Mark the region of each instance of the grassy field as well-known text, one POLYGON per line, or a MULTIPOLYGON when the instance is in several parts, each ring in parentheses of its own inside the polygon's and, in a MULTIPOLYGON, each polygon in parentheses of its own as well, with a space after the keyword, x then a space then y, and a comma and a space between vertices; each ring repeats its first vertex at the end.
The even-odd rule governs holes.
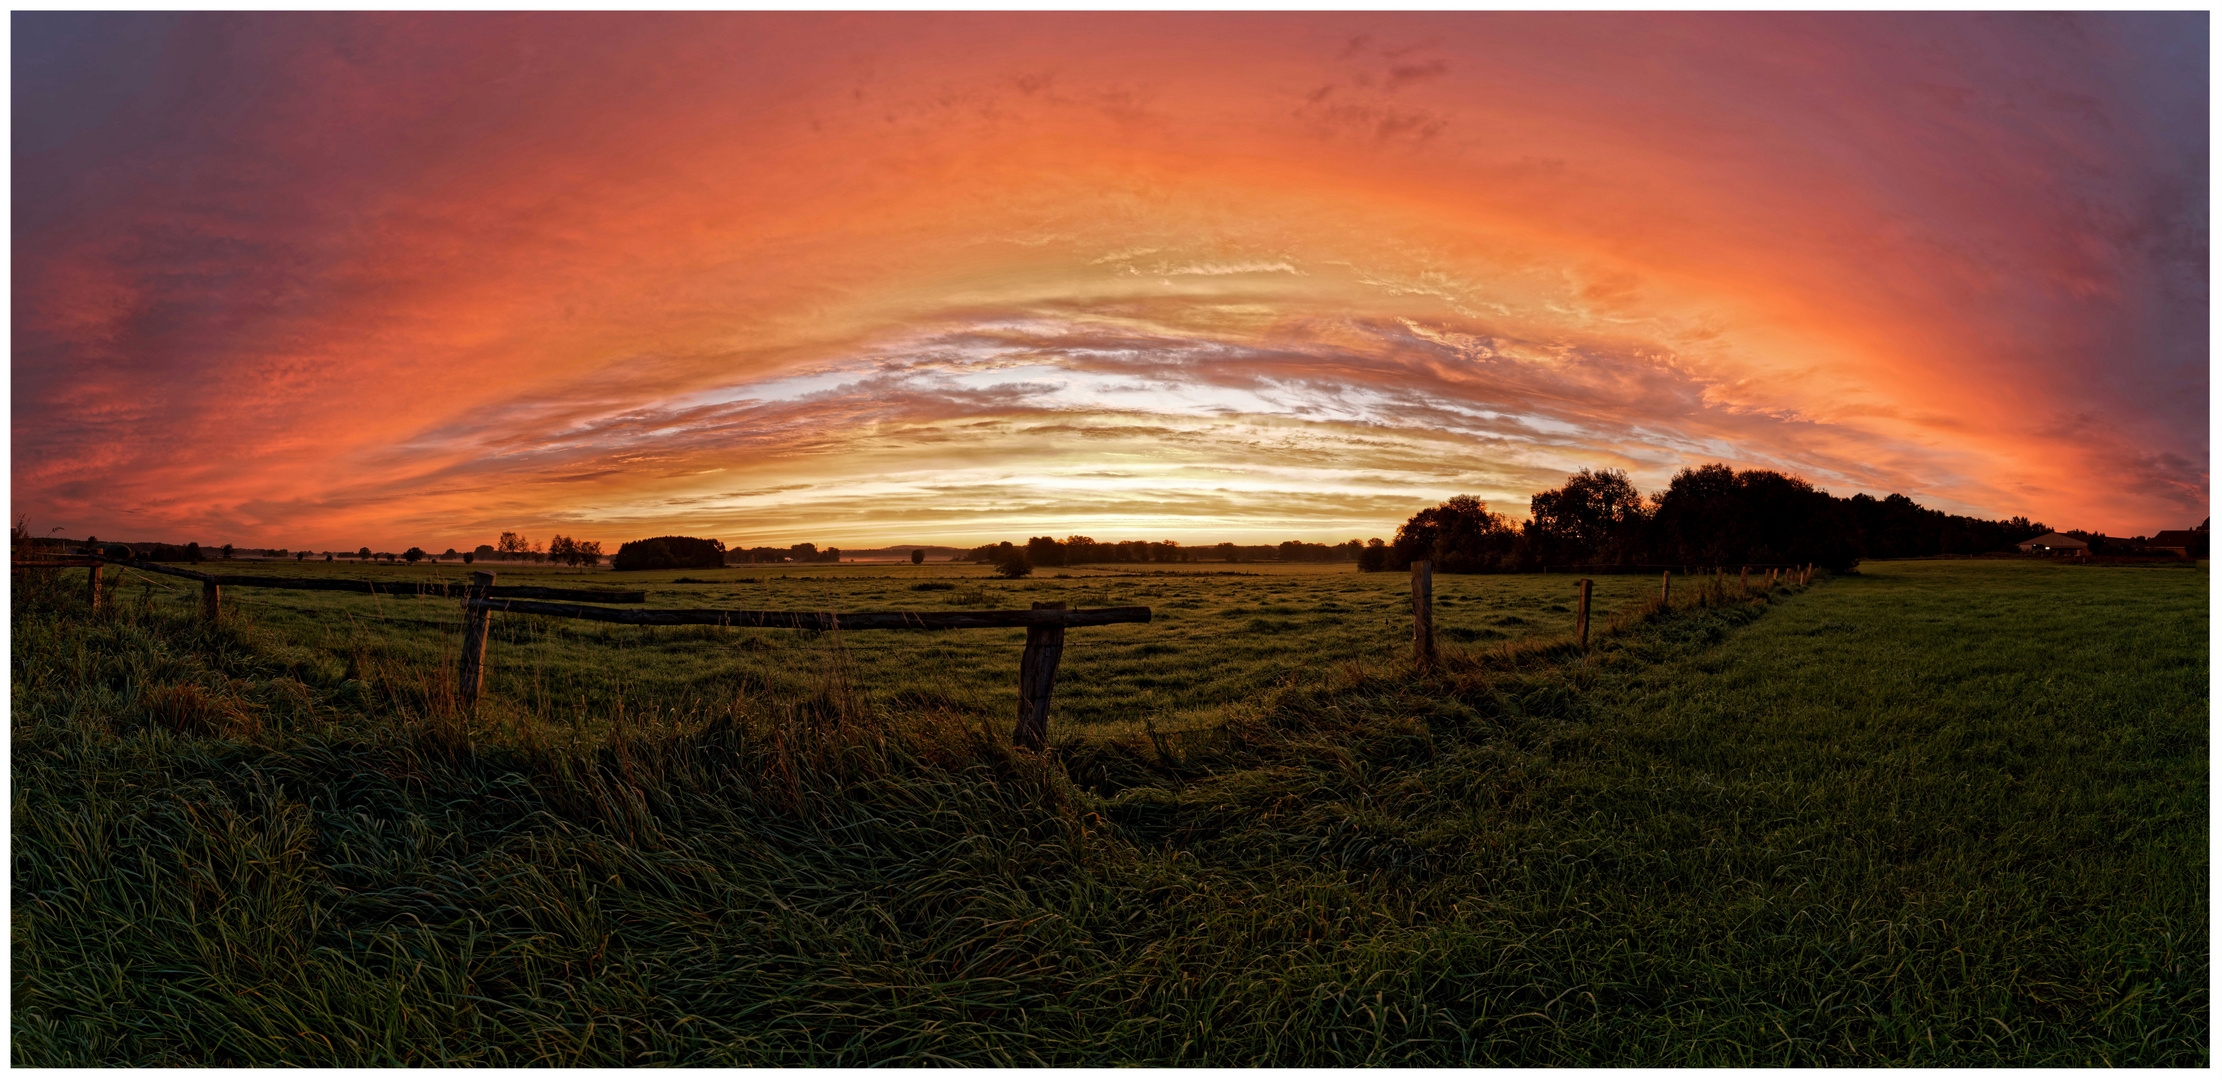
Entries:
POLYGON ((752 582, 651 585, 651 602, 691 605, 680 589, 724 590, 748 606, 1017 606, 1027 600, 1152 604, 1160 622, 1096 630, 1119 644, 1069 653, 1051 760, 1009 750, 1011 641, 915 653, 802 635, 585 629, 503 619, 494 705, 474 719, 444 704, 454 603, 258 595, 213 631, 192 622, 187 594, 124 595, 106 614, 84 609, 81 575, 18 575, 13 614, 13 1057, 18 1065, 768 1064, 1559 1065, 2204 1065, 2208 1064, 2208 589, 2205 571, 1941 561, 1873 564, 1809 590, 1652 606, 1653 579, 1598 579, 1618 622, 1586 656, 1563 643, 1570 578, 1437 578, 1442 623, 1473 636, 1424 677, 1403 663, 1402 576, 1310 573, 1170 578, 1097 575, 916 590, 954 567, 712 572, 752 582))
MULTIPOLYGON (((492 564, 501 583, 645 589, 644 607, 824 611, 1026 609, 1036 602, 1062 601, 1073 607, 1150 606, 1153 621, 1069 631, 1055 699, 1056 737, 1206 730, 1220 725, 1230 707, 1321 665, 1406 655, 1410 641, 1408 574, 1363 574, 1337 564, 1143 564, 1049 569, 1014 583, 972 564, 824 564, 645 573, 562 570, 527 564, 492 564)), ((840 666, 866 707, 883 712, 946 708, 975 713, 1014 709, 1023 630, 867 631, 842 635, 707 627, 643 628, 534 616, 500 615, 494 618, 487 693, 501 722, 559 739, 581 731, 600 736, 621 710, 640 715, 746 712, 751 699, 805 699, 840 666)), ((286 662, 326 679, 375 670, 432 674, 452 668, 461 636, 461 611, 453 601, 328 592, 232 590, 225 597, 234 618, 289 648, 286 662)), ((1571 576, 1444 576, 1434 585, 1438 636, 1445 643, 1521 643, 1572 633, 1577 584, 1571 576)), ((459 564, 414 568, 338 563, 215 565, 219 572, 280 573, 404 581, 469 579, 459 564)), ((1658 580, 1633 576, 1596 577, 1592 617, 1602 621, 1657 595, 1658 580)), ((123 587, 126 598, 183 614, 198 609, 197 585, 134 577, 123 587)))

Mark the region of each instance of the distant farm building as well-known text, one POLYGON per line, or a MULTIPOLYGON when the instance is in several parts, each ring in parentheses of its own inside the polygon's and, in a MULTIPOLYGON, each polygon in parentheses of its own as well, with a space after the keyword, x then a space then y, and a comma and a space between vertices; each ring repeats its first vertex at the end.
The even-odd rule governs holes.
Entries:
POLYGON ((2043 555, 2088 554, 2090 544, 2074 537, 2055 532, 2041 535, 2016 544, 2022 552, 2043 555))
POLYGON ((2156 534, 2146 545, 2153 549, 2170 551, 2182 557, 2197 557, 2206 555, 2207 533, 2202 530, 2164 530, 2156 534))

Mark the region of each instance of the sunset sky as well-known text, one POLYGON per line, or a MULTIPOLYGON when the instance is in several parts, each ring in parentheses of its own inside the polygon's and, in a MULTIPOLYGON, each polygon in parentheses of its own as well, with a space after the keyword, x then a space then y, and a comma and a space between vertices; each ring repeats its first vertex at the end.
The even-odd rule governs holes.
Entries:
POLYGON ((1622 467, 1646 491, 1705 461, 1788 471, 1838 494, 1902 492, 1938 509, 2131 534, 2191 526, 2208 514, 2208 15, 2204 14, 490 14, 13 14, 13 508, 35 532, 299 548, 469 548, 505 530, 619 541, 675 531, 743 544, 975 543, 1044 534, 1211 543, 1388 536, 1411 512, 1463 491, 1524 518, 1528 496, 1581 467, 1622 467))

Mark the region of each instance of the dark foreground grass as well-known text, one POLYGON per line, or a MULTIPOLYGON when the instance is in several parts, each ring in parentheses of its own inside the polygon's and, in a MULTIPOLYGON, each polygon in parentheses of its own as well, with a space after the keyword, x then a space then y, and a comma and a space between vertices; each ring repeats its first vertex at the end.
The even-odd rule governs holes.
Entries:
POLYGON ((2208 1056, 2206 581, 2191 571, 1888 563, 1806 593, 1631 615, 1590 659, 1548 642, 1455 655, 1435 676, 1354 662, 1255 698, 1214 731, 1065 743, 1053 763, 1011 752, 1005 716, 874 708, 830 664, 812 695, 702 716, 636 715, 593 747, 507 739, 452 713, 430 677, 290 669, 282 644, 146 608, 91 615, 73 589, 19 577, 14 611, 12 1017, 16 1064, 1147 1064, 1220 1065, 1631 1064, 2206 1065, 2208 1056))

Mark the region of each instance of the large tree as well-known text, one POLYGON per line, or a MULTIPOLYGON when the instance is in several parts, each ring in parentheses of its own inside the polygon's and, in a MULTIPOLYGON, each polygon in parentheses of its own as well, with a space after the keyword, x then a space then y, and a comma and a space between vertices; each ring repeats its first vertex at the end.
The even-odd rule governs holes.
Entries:
POLYGON ((1678 472, 1666 490, 1653 496, 1654 509, 1647 544, 1653 561, 1726 567, 1750 563, 1813 563, 1837 571, 1849 569, 1859 560, 1850 517, 1839 500, 1801 480, 1769 470, 1737 471, 1718 463, 1678 472))
POLYGON ((1632 562, 1640 553, 1642 530, 1648 517, 1643 497, 1621 469, 1592 471, 1585 468, 1570 476, 1561 488, 1537 493, 1530 500, 1531 518, 1526 528, 1536 558, 1546 562, 1632 562))
POLYGON ((1420 511, 1400 527, 1391 546, 1394 569, 1408 569, 1414 560, 1428 559, 1434 568, 1453 573, 1521 570, 1528 560, 1525 540, 1503 515, 1490 511, 1486 503, 1470 495, 1458 495, 1436 507, 1420 511))

